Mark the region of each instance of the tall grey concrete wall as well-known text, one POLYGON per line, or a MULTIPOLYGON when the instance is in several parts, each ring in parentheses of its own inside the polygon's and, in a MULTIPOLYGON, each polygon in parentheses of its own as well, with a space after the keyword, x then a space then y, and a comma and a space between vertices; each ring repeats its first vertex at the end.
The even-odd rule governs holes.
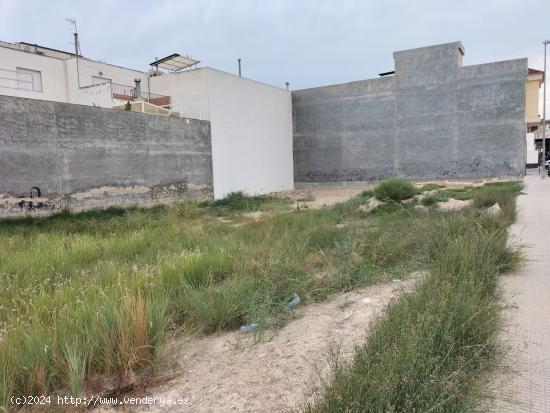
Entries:
POLYGON ((115 205, 146 204, 169 200, 194 197, 210 197, 212 193, 212 164, 210 130, 210 122, 191 119, 173 118, 62 103, 0 96, 0 216, 27 213, 49 213, 63 208, 82 209, 115 205))
POLYGON ((463 46, 457 42, 394 53, 395 75, 379 78, 292 92, 293 108, 294 167, 296 182, 324 182, 367 181, 399 176, 415 179, 449 179, 454 178, 519 176, 524 173, 525 145, 525 81, 527 74, 527 59, 522 59, 472 66, 462 66, 463 46))

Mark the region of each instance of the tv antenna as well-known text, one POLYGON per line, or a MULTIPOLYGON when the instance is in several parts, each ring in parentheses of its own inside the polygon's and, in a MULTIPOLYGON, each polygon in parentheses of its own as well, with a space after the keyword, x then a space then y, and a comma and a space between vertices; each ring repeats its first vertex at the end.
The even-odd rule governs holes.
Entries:
MULTIPOLYGON (((77 41, 75 45, 75 51, 78 53, 76 54, 82 55, 82 54, 79 41, 78 42, 78 38, 77 23, 76 18, 72 17, 74 18, 66 18, 65 20, 74 27, 74 34, 77 41)), ((75 43, 71 43, 69 44, 73 44, 75 43)))
POLYGON ((79 41, 77 29, 77 25, 76 18, 72 17, 74 18, 67 18, 65 19, 66 21, 74 26, 74 43, 70 44, 74 44, 75 50, 76 67, 77 73, 77 80, 78 86, 80 89, 79 68, 78 56, 81 55, 81 51, 79 41))

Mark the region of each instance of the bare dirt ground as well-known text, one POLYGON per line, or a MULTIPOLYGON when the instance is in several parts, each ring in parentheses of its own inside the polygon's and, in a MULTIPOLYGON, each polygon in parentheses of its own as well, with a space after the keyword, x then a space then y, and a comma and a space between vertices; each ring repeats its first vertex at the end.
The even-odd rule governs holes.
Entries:
POLYGON ((462 200, 452 199, 452 198, 444 202, 438 202, 438 206, 442 209, 447 210, 451 210, 462 209, 472 205, 473 201, 471 200, 462 200))
MULTIPOLYGON (((345 201, 365 191, 371 190, 375 187, 377 183, 358 183, 356 184, 335 185, 337 184, 302 187, 294 190, 277 193, 278 195, 289 197, 295 202, 297 207, 318 208, 329 206, 345 201)), ((418 188, 429 183, 434 183, 442 185, 448 188, 456 189, 468 186, 481 186, 489 182, 494 182, 498 179, 483 179, 463 181, 446 181, 442 180, 426 181, 421 181, 414 183, 418 188)))
POLYGON ((347 200, 365 191, 374 189, 375 184, 354 184, 352 185, 346 185, 338 186, 334 185, 324 186, 314 186, 306 188, 300 188, 290 191, 281 192, 279 195, 289 197, 297 203, 298 207, 319 208, 326 206, 330 206, 347 200))
MULTIPOLYGON (((262 337, 254 333, 242 333, 238 331, 196 338, 182 344, 177 358, 180 372, 173 380, 149 391, 149 395, 165 400, 175 400, 179 397, 189 399, 189 404, 184 406, 156 406, 124 407, 123 411, 174 412, 224 412, 228 411, 251 412, 280 412, 294 410, 305 402, 313 400, 316 390, 330 371, 331 354, 337 351, 342 358, 350 358, 354 349, 368 333, 369 322, 382 311, 385 306, 401 292, 410 290, 423 273, 415 273, 405 280, 375 285, 349 292, 338 294, 326 302, 299 307, 295 310, 293 319, 279 330, 264 332, 262 337)), ((101 409, 101 411, 121 411, 117 409, 101 409)))

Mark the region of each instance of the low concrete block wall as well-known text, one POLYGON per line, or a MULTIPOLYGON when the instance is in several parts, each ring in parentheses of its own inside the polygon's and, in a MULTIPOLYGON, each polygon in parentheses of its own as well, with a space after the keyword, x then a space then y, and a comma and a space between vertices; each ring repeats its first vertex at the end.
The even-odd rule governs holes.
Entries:
POLYGON ((458 42, 394 53, 396 74, 392 76, 292 92, 293 108, 294 167, 296 183, 369 181, 398 176, 414 179, 439 179, 520 176, 525 172, 525 81, 527 74, 527 59, 522 59, 479 65, 462 67, 463 46, 458 42))
POLYGON ((77 210, 115 205, 149 204, 181 199, 213 196, 210 122, 191 119, 173 118, 69 104, 4 96, 0 97, 0 215, 47 214, 66 208, 77 210))

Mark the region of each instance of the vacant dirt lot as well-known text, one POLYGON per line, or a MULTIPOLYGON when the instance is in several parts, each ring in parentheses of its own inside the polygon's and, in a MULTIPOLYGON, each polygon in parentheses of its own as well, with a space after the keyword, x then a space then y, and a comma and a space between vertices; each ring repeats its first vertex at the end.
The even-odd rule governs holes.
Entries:
POLYGON ((353 354, 353 349, 368 332, 368 324, 388 303, 402 291, 410 290, 421 274, 415 273, 405 280, 375 285, 354 291, 340 294, 327 302, 311 305, 295 310, 294 319, 278 331, 268 331, 261 336, 250 333, 233 332, 192 339, 182 344, 181 354, 177 357, 180 368, 179 377, 148 393, 153 396, 175 400, 179 397, 190 399, 188 407, 141 407, 138 411, 163 412, 178 412, 182 411, 205 412, 231 411, 264 412, 289 411, 312 399, 318 386, 330 370, 329 363, 334 352, 339 352, 341 357, 348 358, 353 354))

